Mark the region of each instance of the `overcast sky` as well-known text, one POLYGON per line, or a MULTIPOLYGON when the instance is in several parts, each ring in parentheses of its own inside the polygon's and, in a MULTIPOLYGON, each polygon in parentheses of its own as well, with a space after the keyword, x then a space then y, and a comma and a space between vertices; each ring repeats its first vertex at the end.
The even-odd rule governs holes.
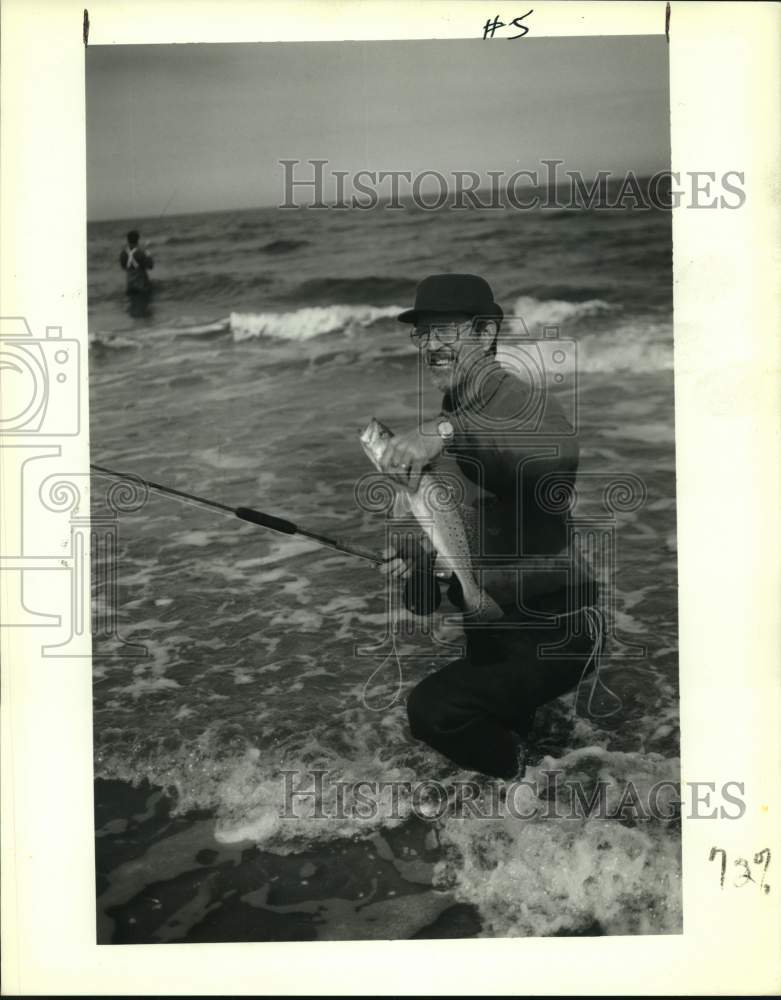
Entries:
POLYGON ((482 175, 491 170, 539 169, 540 159, 559 158, 590 177, 600 169, 646 173, 670 167, 667 45, 663 36, 554 39, 189 45, 87 47, 87 138, 89 219, 119 218, 281 204, 284 198, 282 159, 326 159, 333 170, 474 170, 482 175))

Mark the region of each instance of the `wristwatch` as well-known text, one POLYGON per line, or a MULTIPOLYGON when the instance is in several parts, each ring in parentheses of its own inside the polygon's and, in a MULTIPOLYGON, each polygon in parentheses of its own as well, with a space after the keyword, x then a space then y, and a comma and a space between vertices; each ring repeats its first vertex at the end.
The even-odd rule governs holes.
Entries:
POLYGON ((437 424, 437 431, 442 440, 447 444, 453 441, 455 431, 453 425, 447 418, 441 418, 437 424))

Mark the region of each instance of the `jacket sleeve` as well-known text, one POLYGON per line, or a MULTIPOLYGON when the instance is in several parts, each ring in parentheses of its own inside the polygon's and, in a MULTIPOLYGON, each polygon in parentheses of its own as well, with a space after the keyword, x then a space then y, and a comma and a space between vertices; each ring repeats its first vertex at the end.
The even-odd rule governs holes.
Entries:
POLYGON ((123 249, 119 256, 119 263, 122 269, 125 270, 127 266, 127 259, 128 259, 126 250, 123 249))

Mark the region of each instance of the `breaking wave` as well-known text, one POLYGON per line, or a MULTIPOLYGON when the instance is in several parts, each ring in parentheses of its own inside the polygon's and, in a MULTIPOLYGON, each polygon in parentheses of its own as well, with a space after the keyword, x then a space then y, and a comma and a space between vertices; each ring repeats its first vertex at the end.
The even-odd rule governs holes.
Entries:
POLYGON ((541 300, 528 296, 521 296, 516 299, 513 309, 513 316, 522 321, 530 328, 551 324, 573 323, 583 318, 606 313, 614 309, 610 304, 600 299, 593 299, 582 301, 556 300, 558 299, 541 300))
POLYGON ((334 306, 304 308, 290 312, 274 313, 230 313, 230 327, 236 341, 260 337, 269 337, 286 340, 303 341, 352 327, 367 327, 380 320, 395 318, 401 310, 398 306, 378 307, 363 305, 332 305, 334 306))
MULTIPOLYGON (((584 373, 669 371, 673 369, 673 334, 671 321, 624 315, 618 308, 598 299, 579 302, 522 297, 517 300, 513 315, 522 321, 524 330, 535 340, 543 326, 559 326, 559 338, 577 341, 577 372, 584 373)), ((328 306, 312 306, 291 311, 260 313, 230 313, 229 327, 236 342, 262 337, 301 342, 342 331, 353 333, 384 321, 388 324, 387 336, 388 344, 397 333, 394 322, 402 307, 339 304, 328 306)), ((399 340, 399 351, 408 351, 408 344, 399 340)), ((503 331, 513 330, 511 316, 503 331)))
MULTIPOLYGON (((576 341, 576 369, 578 373, 660 372, 673 370, 673 333, 671 320, 650 315, 635 317, 600 299, 573 302, 555 299, 544 300, 526 296, 518 298, 500 333, 500 362, 502 351, 502 339, 513 333, 513 339, 505 341, 510 353, 518 349, 517 335, 529 336, 531 344, 537 340, 544 326, 558 327, 558 337, 563 341, 576 341)), ((343 333, 351 336, 383 322, 386 328, 378 335, 387 350, 397 346, 399 353, 409 353, 409 344, 395 320, 404 307, 343 304, 305 307, 291 311, 232 313, 213 322, 179 324, 157 330, 158 334, 204 341, 229 336, 236 342, 265 338, 288 342, 304 342, 326 335, 343 333)), ((111 351, 144 346, 134 338, 98 331, 90 333, 90 348, 101 351, 111 351)))
POLYGON ((577 368, 580 373, 615 373, 628 372, 635 373, 672 371, 674 366, 673 351, 673 332, 671 323, 635 321, 622 324, 612 329, 586 334, 579 339, 577 368))

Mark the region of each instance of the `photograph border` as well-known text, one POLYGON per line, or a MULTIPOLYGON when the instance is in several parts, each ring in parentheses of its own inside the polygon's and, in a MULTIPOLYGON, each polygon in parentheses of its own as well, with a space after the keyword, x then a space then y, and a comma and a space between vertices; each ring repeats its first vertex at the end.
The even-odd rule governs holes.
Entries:
MULTIPOLYGON (((2 919, 4 991, 9 994, 281 993, 584 994, 772 992, 780 988, 781 883, 768 871, 769 893, 735 881, 732 865, 778 843, 781 778, 779 647, 781 603, 778 449, 779 304, 776 281, 779 239, 779 8, 771 4, 672 3, 669 20, 672 171, 743 172, 747 199, 739 210, 673 209, 675 402, 679 595, 684 934, 660 936, 346 942, 96 945, 90 640, 67 657, 44 656, 45 626, 2 627, 2 919), (745 813, 737 820, 719 813, 718 789, 731 780, 744 784, 745 813), (722 886, 712 850, 724 850, 732 875, 722 886)), ((35 454, 54 456, 62 476, 88 477, 88 438, 84 7, 68 0, 5 0, 2 10, 1 316, 23 318, 39 342, 54 328, 79 345, 79 433, 48 437, 35 454)), ((88 44, 112 44, 481 37, 485 19, 534 7, 525 44, 536 36, 665 35, 665 3, 540 3, 516 11, 500 4, 344 2, 197 3, 101 0, 88 6, 88 44)), ((0 442, 3 500, 0 536, 3 557, 22 557, 19 446, 0 442)), ((42 505, 24 514, 57 553, 71 542, 62 518, 42 505)), ((61 571, 37 573, 34 607, 60 616, 65 598, 61 571)), ((0 599, 5 610, 23 603, 19 571, 0 564, 0 599)), ((90 580, 79 581, 89 608, 90 580)))

